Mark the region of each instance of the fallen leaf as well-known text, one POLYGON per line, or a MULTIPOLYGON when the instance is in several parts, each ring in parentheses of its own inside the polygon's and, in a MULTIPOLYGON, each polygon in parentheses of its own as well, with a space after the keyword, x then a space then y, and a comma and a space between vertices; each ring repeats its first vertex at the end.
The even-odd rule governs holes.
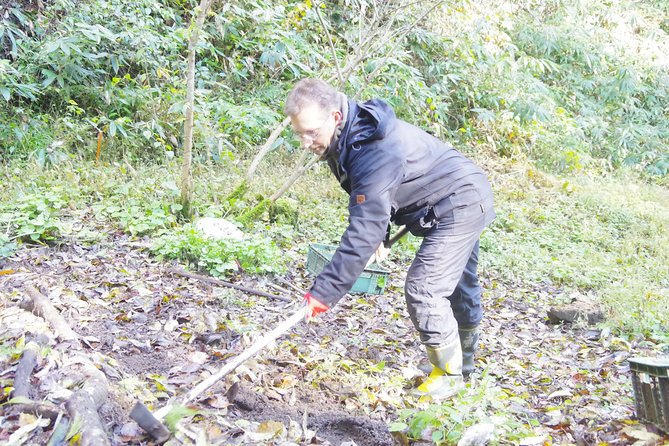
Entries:
POLYGON ((547 441, 548 437, 547 435, 543 435, 541 436, 536 436, 523 438, 519 443, 520 446, 530 446, 535 445, 542 444, 547 441))
POLYGON ((28 424, 24 425, 10 435, 6 446, 16 446, 24 444, 28 439, 29 434, 34 430, 40 427, 47 427, 50 423, 50 419, 45 419, 39 418, 28 424))
POLYGON ((629 437, 640 441, 639 444, 644 445, 653 445, 660 441, 661 437, 655 433, 649 432, 644 428, 642 429, 629 426, 631 427, 625 427, 622 432, 629 437))
POLYGON ((284 424, 280 422, 272 421, 261 422, 259 426, 258 432, 265 433, 278 433, 284 429, 284 424))
POLYGON ((200 364, 201 365, 206 363, 209 357, 207 353, 199 351, 195 351, 197 352, 193 352, 188 355, 188 360, 196 364, 200 364))
POLYGON ((165 324, 163 328, 165 332, 171 332, 175 330, 179 325, 179 324, 176 320, 172 319, 169 319, 165 324))
POLYGON ((563 397, 571 397, 572 395, 571 391, 565 390, 559 390, 550 394, 547 398, 547 399, 551 399, 563 397))
POLYGON ((230 403, 226 397, 218 394, 215 394, 210 397, 205 400, 205 401, 208 405, 217 409, 222 409, 226 408, 231 405, 230 404, 230 403))
POLYGON ((272 421, 266 421, 261 423, 254 429, 249 429, 245 430, 245 435, 249 440, 257 442, 262 441, 267 441, 272 439, 281 434, 285 429, 283 423, 272 421))
POLYGON ((481 423, 472 426, 467 429, 457 444, 457 446, 481 446, 487 444, 493 437, 495 425, 491 423, 481 423))

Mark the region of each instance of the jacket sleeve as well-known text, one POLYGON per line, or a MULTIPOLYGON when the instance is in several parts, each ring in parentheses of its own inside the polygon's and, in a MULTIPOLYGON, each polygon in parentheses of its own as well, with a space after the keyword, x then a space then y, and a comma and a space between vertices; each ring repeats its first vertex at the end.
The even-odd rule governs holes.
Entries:
POLYGON ((390 219, 392 201, 396 190, 403 178, 404 161, 374 145, 369 145, 353 151, 349 164, 349 177, 351 181, 351 191, 349 201, 349 224, 341 239, 340 245, 329 262, 314 281, 311 292, 319 301, 331 307, 337 303, 351 288, 356 280, 365 268, 367 262, 385 237, 390 219))

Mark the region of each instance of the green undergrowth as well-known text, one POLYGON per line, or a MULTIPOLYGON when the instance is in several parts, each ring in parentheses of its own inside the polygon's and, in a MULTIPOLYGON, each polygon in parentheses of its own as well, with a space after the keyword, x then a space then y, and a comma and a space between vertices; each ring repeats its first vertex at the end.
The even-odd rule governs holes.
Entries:
MULTIPOLYGON (((501 158, 481 153, 476 155, 489 173, 495 190, 497 218, 481 237, 481 272, 514 283, 547 284, 563 290, 562 297, 575 290, 593 297, 605 304, 611 326, 632 334, 667 341, 664 310, 669 304, 669 194, 664 187, 644 183, 630 173, 602 176, 575 175, 561 178, 539 171, 528 161, 501 158)), ((315 167, 295 184, 280 201, 285 219, 264 212, 245 224, 244 231, 255 236, 242 243, 220 246, 208 241, 179 219, 178 165, 172 163, 161 166, 100 165, 70 162, 57 169, 41 169, 37 163, 14 163, 1 167, 6 192, 0 201, 0 253, 5 257, 24 243, 49 243, 84 237, 114 228, 135 237, 144 236, 156 239, 155 253, 201 267, 213 274, 225 274, 242 269, 252 273, 283 271, 281 256, 298 263, 309 242, 336 244, 347 224, 346 198, 323 164, 315 167)), ((232 193, 242 182, 243 170, 231 165, 199 165, 195 170, 196 185, 193 204, 197 216, 223 217, 235 222, 279 187, 291 169, 290 158, 276 153, 258 172, 257 179, 246 193, 232 193)), ((398 243, 391 254, 391 261, 408 264, 420 240, 410 236, 398 243)))
POLYGON ((0 201, 0 255, 5 258, 25 244, 47 244, 78 240, 85 243, 97 242, 103 236, 102 232, 121 231, 133 237, 148 237, 156 240, 152 251, 163 258, 180 260, 217 276, 242 271, 250 273, 266 273, 284 271, 286 255, 278 250, 292 247, 298 223, 298 201, 293 198, 283 198, 265 209, 251 220, 248 213, 280 184, 290 167, 277 169, 273 180, 266 178, 254 184, 253 192, 238 193, 244 172, 227 165, 199 165, 195 169, 196 186, 194 196, 195 217, 221 217, 237 223, 248 234, 243 240, 235 242, 208 240, 188 223, 179 220, 179 190, 177 185, 180 169, 176 163, 162 165, 134 166, 126 163, 96 165, 92 163, 71 161, 56 168, 45 168, 36 162, 18 162, 3 166, 1 173, 6 192, 0 201))
POLYGON ((251 237, 238 240, 230 239, 216 240, 208 238, 190 224, 186 224, 174 230, 157 237, 151 250, 161 258, 170 259, 175 259, 191 263, 215 276, 220 276, 235 272, 244 271, 248 273, 279 273, 285 271, 285 266, 278 248, 270 238, 257 234, 251 237))
POLYGON ((411 440, 431 441, 437 445, 456 445, 468 428, 476 429, 483 438, 488 431, 490 440, 501 440, 515 444, 522 439, 533 435, 533 428, 539 425, 539 421, 529 417, 522 411, 528 404, 521 398, 509 396, 497 386, 494 379, 484 373, 479 379, 472 380, 468 386, 451 399, 448 404, 419 404, 419 410, 411 408, 400 410, 398 420, 390 425, 391 432, 399 432, 411 440))
POLYGON ((545 174, 527 165, 510 174, 495 173, 492 180, 496 182, 497 218, 484 233, 481 242, 481 269, 491 271, 510 281, 541 283, 586 294, 603 304, 608 314, 607 323, 629 334, 646 336, 657 341, 668 342, 666 312, 669 300, 669 193, 666 188, 645 184, 622 172, 618 175, 605 177, 573 176, 560 178, 545 174))

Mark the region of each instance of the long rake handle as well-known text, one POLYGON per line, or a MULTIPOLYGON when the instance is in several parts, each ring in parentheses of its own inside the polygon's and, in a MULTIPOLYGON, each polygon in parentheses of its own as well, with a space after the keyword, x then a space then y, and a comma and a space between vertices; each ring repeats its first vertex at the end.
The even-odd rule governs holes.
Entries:
MULTIPOLYGON (((203 381, 186 394, 179 403, 184 405, 190 402, 196 398, 209 388, 244 362, 249 359, 300 322, 305 319, 307 306, 303 306, 295 313, 259 339, 252 345, 233 359, 228 362, 216 373, 203 381)), ((154 416, 159 419, 163 419, 172 408, 174 406, 169 404, 155 412, 154 416)))
POLYGON ((390 248, 391 247, 398 241, 406 235, 409 231, 409 229, 405 226, 401 226, 395 235, 391 238, 390 238, 388 242, 384 244, 386 248, 390 248))

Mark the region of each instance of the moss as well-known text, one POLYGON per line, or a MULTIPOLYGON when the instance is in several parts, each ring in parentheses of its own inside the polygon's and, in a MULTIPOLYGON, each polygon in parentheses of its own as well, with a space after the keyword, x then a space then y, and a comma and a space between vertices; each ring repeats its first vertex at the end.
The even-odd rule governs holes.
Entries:
POLYGON ((237 221, 246 227, 257 221, 262 218, 264 214, 268 211, 271 205, 271 201, 268 199, 262 198, 255 206, 243 213, 238 217, 237 216, 237 221))
POLYGON ((248 191, 250 187, 247 181, 243 180, 231 193, 227 196, 225 201, 231 202, 242 199, 248 191))
POLYGON ((270 205, 268 212, 269 212, 269 218, 271 223, 285 224, 290 225, 297 229, 299 218, 299 211, 293 203, 288 200, 280 199, 270 205))

